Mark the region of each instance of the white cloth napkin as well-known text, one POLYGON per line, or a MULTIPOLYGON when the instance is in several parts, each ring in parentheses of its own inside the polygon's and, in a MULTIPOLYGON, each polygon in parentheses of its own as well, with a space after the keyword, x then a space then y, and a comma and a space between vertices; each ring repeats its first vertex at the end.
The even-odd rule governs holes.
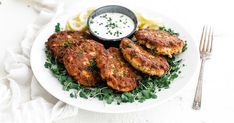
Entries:
POLYGON ((35 22, 27 27, 23 41, 21 43, 20 50, 10 50, 7 52, 4 64, 7 75, 3 78, 0 79, 0 123, 48 123, 71 116, 78 114, 78 108, 73 107, 62 102, 57 100, 42 88, 38 82, 34 77, 31 69, 29 60, 30 56, 30 50, 33 43, 37 35, 40 31, 50 20, 54 18, 62 12, 63 4, 55 0, 34 0, 30 1, 34 9, 39 12, 39 15, 35 22))

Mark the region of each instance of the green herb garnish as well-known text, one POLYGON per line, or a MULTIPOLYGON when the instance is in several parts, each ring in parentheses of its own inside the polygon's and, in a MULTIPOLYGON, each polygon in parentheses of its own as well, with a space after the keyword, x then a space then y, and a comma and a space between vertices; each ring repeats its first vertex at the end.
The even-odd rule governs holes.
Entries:
POLYGON ((67 41, 64 46, 66 48, 70 47, 71 44, 70 41, 67 41))
POLYGON ((57 25, 55 27, 55 32, 60 32, 61 31, 60 24, 61 23, 57 23, 57 25))
POLYGON ((186 51, 188 47, 187 41, 185 41, 184 48, 183 46, 182 52, 186 51))
MULTIPOLYGON (((131 103, 136 101, 141 102, 145 101, 147 99, 153 99, 157 98, 157 92, 161 91, 164 88, 169 88, 170 83, 176 78, 178 77, 180 66, 181 60, 177 60, 173 57, 174 58, 167 58, 168 61, 171 67, 171 68, 164 76, 160 77, 144 75, 142 75, 142 80, 139 81, 139 86, 135 89, 132 91, 124 93, 120 93, 113 90, 108 87, 107 86, 105 82, 101 82, 95 87, 87 87, 83 86, 76 82, 73 78, 68 75, 66 70, 64 66, 60 63, 57 62, 57 61, 47 49, 45 52, 47 57, 46 61, 44 65, 46 68, 50 69, 54 76, 60 81, 63 86, 63 89, 70 92, 70 97, 75 98, 79 97, 87 99, 88 98, 97 98, 106 102, 109 104, 115 102, 116 104, 127 103, 131 103)), ((97 66, 95 61, 88 61, 90 62, 90 66, 92 69, 97 66)))
POLYGON ((171 34, 172 35, 180 36, 179 35, 179 33, 177 33, 173 30, 170 28, 166 28, 165 26, 161 26, 160 28, 159 26, 159 29, 167 32, 171 34))
POLYGON ((129 44, 127 44, 127 48, 131 48, 133 47, 129 44))

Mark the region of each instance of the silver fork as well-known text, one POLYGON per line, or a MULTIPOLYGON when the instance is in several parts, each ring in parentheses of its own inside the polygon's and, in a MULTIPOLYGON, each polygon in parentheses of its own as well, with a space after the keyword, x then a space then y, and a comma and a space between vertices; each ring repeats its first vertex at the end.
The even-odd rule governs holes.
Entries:
POLYGON ((206 60, 210 58, 212 52, 213 38, 213 29, 210 27, 204 26, 203 29, 201 38, 200 43, 199 49, 200 53, 201 64, 200 68, 200 72, 197 85, 194 99, 192 108, 195 110, 199 110, 201 106, 202 92, 203 73, 204 69, 204 64, 206 60))

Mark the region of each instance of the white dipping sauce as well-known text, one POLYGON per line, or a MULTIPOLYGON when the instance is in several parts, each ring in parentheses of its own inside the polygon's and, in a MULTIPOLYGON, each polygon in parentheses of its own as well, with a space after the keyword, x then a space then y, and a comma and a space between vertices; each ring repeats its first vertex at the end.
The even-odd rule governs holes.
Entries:
POLYGON ((100 37, 107 39, 115 39, 122 38, 126 36, 131 33, 134 29, 134 24, 133 20, 129 17, 123 14, 119 13, 104 13, 95 17, 90 20, 90 28, 94 33, 100 37))

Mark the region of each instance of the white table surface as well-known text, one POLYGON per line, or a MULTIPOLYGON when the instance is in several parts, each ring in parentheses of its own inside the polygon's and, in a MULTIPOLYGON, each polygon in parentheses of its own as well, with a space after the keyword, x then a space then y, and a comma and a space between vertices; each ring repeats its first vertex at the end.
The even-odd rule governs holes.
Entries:
MULTIPOLYGON (((55 123, 61 123, 65 122, 74 123, 119 123, 233 123, 234 121, 233 114, 234 116, 234 76, 233 78, 234 60, 233 56, 234 50, 234 23, 233 15, 234 9, 232 2, 224 0, 219 1, 209 0, 200 1, 196 0, 195 1, 183 0, 163 0, 159 1, 155 0, 130 0, 123 1, 117 0, 112 4, 119 3, 131 3, 137 6, 147 6, 147 8, 152 9, 173 19, 183 25, 185 29, 187 29, 198 45, 202 27, 205 24, 213 25, 215 29, 214 48, 212 59, 207 62, 205 68, 205 75, 203 87, 203 97, 201 110, 197 111, 192 110, 191 107, 197 81, 197 78, 193 79, 184 89, 173 98, 157 107, 150 109, 138 112, 122 114, 108 114, 96 113, 83 110, 79 110, 78 116, 73 117, 58 121, 55 123)), ((26 26, 34 21, 38 13, 33 10, 24 0, 0 0, 0 48, 1 49, 0 56, 0 77, 4 76, 5 74, 2 63, 6 49, 14 47, 19 47, 19 42, 22 40, 26 26)), ((82 0, 64 0, 66 9, 73 4, 82 0)), ((98 2, 98 0, 87 0, 87 2, 98 2)))

